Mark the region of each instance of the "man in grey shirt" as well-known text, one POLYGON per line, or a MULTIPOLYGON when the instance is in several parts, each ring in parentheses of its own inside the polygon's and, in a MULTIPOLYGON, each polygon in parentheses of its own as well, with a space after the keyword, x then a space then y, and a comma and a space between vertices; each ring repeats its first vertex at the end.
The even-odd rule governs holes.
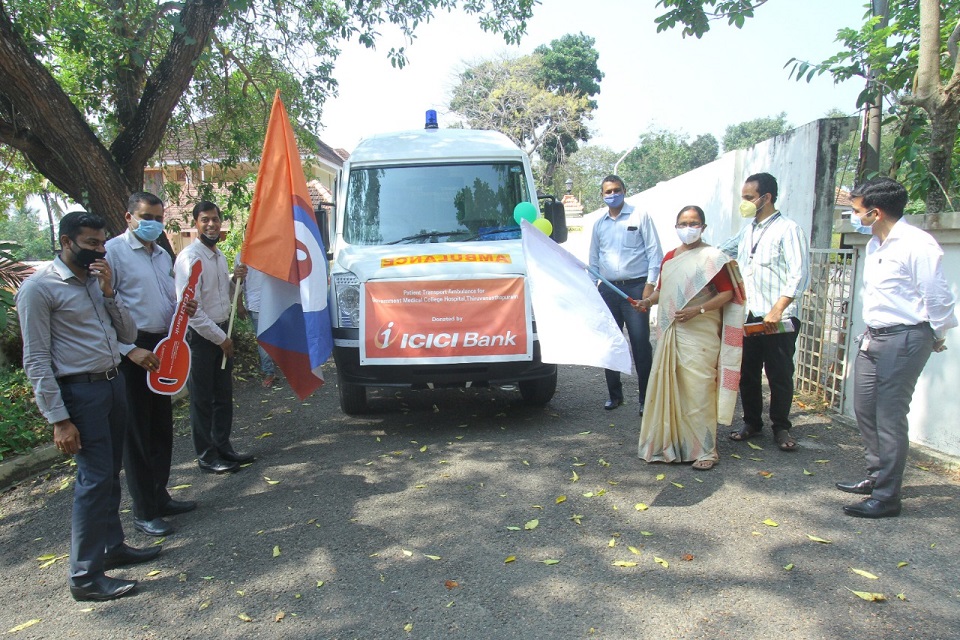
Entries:
POLYGON ((109 600, 126 595, 137 585, 136 581, 110 578, 103 571, 119 566, 147 561, 160 554, 160 547, 141 550, 126 546, 119 516, 121 489, 120 480, 126 413, 124 380, 117 367, 121 360, 119 343, 133 343, 138 330, 122 300, 114 295, 111 269, 105 258, 105 222, 101 217, 85 212, 71 212, 61 220, 59 233, 62 251, 52 262, 41 267, 20 287, 16 300, 24 343, 23 366, 34 388, 38 408, 54 428, 54 441, 60 452, 75 456, 77 471, 73 507, 70 564, 70 590, 75 600, 109 600))

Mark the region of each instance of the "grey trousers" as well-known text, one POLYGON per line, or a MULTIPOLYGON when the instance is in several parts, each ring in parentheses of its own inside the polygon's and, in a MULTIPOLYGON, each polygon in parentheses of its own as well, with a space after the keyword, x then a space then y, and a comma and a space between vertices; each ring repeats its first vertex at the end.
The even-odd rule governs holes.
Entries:
POLYGON ((855 363, 855 390, 854 407, 858 425, 863 439, 868 473, 876 482, 872 495, 877 500, 895 502, 899 499, 909 445, 907 415, 916 383, 932 351, 933 331, 925 324, 884 335, 866 335, 869 342, 865 349, 862 343, 855 363))

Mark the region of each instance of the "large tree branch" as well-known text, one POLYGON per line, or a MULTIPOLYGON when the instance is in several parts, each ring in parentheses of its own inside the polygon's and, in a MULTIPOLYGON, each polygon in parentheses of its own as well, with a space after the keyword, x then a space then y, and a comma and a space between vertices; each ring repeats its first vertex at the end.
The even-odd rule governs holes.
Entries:
POLYGON ((171 114, 192 80, 198 60, 209 41, 211 33, 227 5, 229 0, 186 0, 180 15, 180 23, 184 29, 175 34, 165 55, 147 81, 135 115, 114 141, 110 149, 122 168, 128 183, 137 185, 142 179, 143 169, 149 159, 158 149, 171 114))

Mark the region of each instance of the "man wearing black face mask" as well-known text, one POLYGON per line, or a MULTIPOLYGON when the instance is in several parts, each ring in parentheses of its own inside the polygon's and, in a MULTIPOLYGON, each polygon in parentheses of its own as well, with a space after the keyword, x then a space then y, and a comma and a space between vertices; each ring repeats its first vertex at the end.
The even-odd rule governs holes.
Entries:
POLYGON ((105 258, 105 222, 101 217, 85 212, 72 212, 63 217, 60 224, 61 254, 35 272, 19 289, 16 301, 24 341, 23 364, 34 388, 37 406, 54 428, 54 443, 62 453, 74 456, 77 468, 72 519, 70 566, 70 590, 75 600, 110 600, 127 594, 137 585, 136 581, 110 578, 103 571, 119 566, 147 561, 159 555, 160 547, 140 550, 126 546, 119 516, 121 489, 119 478, 127 413, 124 379, 117 367, 121 360, 119 343, 130 344, 137 338, 137 328, 121 298, 116 296, 112 283, 112 271, 105 258))
MULTIPOLYGON (((225 256, 215 247, 220 237, 221 220, 219 208, 213 202, 201 201, 194 208, 192 213, 199 240, 186 247, 178 256, 174 266, 177 295, 182 296, 194 263, 201 261, 203 268, 196 291, 198 309, 189 322, 187 341, 191 348, 191 368, 187 384, 190 394, 190 411, 193 440, 200 470, 209 473, 237 472, 240 465, 254 461, 254 456, 236 452, 230 442, 233 403, 232 392, 233 342, 226 333, 231 307, 231 280, 225 256), (223 357, 227 359, 226 367, 220 368, 223 357)), ((240 263, 234 271, 234 278, 245 278, 247 268, 240 263)))

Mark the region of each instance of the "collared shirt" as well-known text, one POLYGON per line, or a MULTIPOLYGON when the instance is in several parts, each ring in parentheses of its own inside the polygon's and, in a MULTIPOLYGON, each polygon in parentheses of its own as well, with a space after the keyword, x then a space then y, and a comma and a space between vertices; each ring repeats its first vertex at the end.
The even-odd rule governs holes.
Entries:
POLYGON ((231 312, 231 282, 226 259, 222 252, 216 248, 210 249, 198 239, 181 251, 174 263, 175 283, 178 300, 188 284, 190 272, 194 263, 199 260, 203 266, 196 292, 198 308, 188 324, 204 338, 218 345, 222 344, 228 336, 217 325, 228 320, 231 312))
MULTIPOLYGON (((167 334, 176 308, 176 295, 173 268, 173 261, 168 252, 155 243, 151 243, 150 248, 142 243, 129 228, 125 233, 106 242, 107 255, 106 259, 112 268, 114 288, 128 306, 131 315, 141 331, 158 334, 167 334)), ((125 355, 134 347, 123 345, 120 351, 125 355)))
MULTIPOLYGON (((259 314, 261 301, 261 293, 267 278, 266 274, 253 268, 248 266, 246 276, 243 280, 243 290, 246 309, 259 314)), ((238 252, 235 257, 234 267, 242 263, 241 254, 238 252)))
POLYGON ((866 248, 866 261, 863 272, 863 318, 868 327, 879 328, 901 324, 912 325, 929 322, 937 338, 943 338, 947 330, 958 325, 955 309, 955 299, 943 274, 941 264, 943 253, 935 239, 928 233, 910 225, 902 219, 895 223, 883 243, 874 235, 868 242, 866 248))
POLYGON ((793 299, 782 313, 783 318, 800 316, 800 300, 809 283, 809 247, 801 226, 777 212, 760 223, 755 221, 747 225, 734 237, 720 245, 720 249, 736 260, 743 276, 748 310, 756 316, 763 317, 772 310, 779 298, 788 297, 793 299))
POLYGON ((42 266, 21 285, 16 297, 16 304, 24 341, 23 354, 24 369, 33 386, 38 407, 46 419, 51 423, 69 419, 56 378, 80 373, 101 373, 116 367, 120 362, 119 343, 131 343, 137 338, 137 328, 121 297, 104 298, 97 278, 90 276, 83 282, 57 256, 53 261, 42 266))
POLYGON ((658 280, 663 254, 654 224, 647 214, 636 210, 632 205, 625 203, 616 219, 611 217, 608 210, 594 225, 591 241, 589 264, 605 278, 612 281, 617 281, 644 278, 652 285, 658 280))

